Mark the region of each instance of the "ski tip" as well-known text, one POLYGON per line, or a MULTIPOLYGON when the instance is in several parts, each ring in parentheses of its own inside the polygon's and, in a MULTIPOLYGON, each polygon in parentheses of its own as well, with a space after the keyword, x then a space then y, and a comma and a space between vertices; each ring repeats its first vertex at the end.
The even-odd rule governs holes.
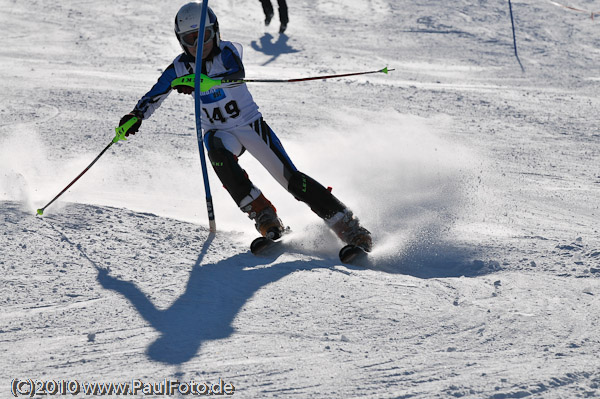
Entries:
POLYGON ((389 74, 387 73, 393 71, 396 69, 388 69, 387 65, 386 67, 381 70, 381 72, 386 73, 384 74, 389 74))
POLYGON ((269 252, 271 248, 275 246, 275 244, 281 243, 281 236, 291 233, 291 230, 289 226, 280 231, 270 231, 271 234, 267 234, 267 236, 260 236, 254 239, 250 245, 250 249, 253 254, 256 255, 264 253, 269 252))
POLYGON ((41 215, 39 216, 43 215, 43 209, 37 209, 36 215, 41 215))
POLYGON ((253 240, 250 247, 250 250, 252 254, 257 255, 263 252, 275 242, 269 238, 261 236, 253 240))
POLYGON ((342 263, 346 264, 350 264, 367 256, 367 252, 362 248, 358 246, 352 245, 345 245, 339 252, 339 258, 342 263))

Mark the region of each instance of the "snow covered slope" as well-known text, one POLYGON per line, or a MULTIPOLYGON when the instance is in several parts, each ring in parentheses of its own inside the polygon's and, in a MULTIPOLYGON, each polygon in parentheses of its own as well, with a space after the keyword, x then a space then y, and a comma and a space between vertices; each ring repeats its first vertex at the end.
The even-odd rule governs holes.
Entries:
MULTIPOLYGON (((298 168, 330 187, 373 232, 376 246, 367 268, 340 265, 336 255, 341 245, 316 216, 279 186, 246 154, 240 161, 294 231, 274 256, 259 258, 249 254, 248 245, 257 233, 210 172, 218 232, 209 236, 191 98, 172 94, 134 138, 116 145, 41 218, 34 215, 94 159, 112 139, 117 122, 149 88, 180 50, 172 31, 172 18, 183 3, 72 0, 59 2, 0 0, 0 287, 0 396, 9 397, 13 378, 91 382, 229 381, 238 397, 401 397, 438 398, 600 397, 599 277, 600 131, 598 127, 600 60, 599 21, 543 0, 513 1, 518 50, 524 73, 515 57, 507 2, 360 0, 289 1, 291 23, 285 35, 279 36, 277 19, 265 28, 260 4, 254 0, 213 0, 210 4, 219 17, 223 38, 242 43, 248 78, 289 78, 390 68, 392 73, 285 85, 253 84, 252 93, 298 168)), ((572 7, 600 11, 598 0, 581 0, 572 7)))

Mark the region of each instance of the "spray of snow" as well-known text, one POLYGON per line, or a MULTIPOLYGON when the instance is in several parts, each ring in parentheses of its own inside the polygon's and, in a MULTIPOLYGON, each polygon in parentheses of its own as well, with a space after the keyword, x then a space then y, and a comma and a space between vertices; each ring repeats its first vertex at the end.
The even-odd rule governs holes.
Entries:
POLYGON ((33 203, 34 188, 46 165, 46 155, 43 144, 38 136, 37 131, 25 125, 15 125, 10 134, 6 134, 0 141, 0 199, 5 200, 14 200, 19 201, 22 210, 34 214, 35 210, 33 203))
MULTIPOLYGON (((298 137, 310 137, 310 141, 288 138, 283 141, 288 153, 298 168, 326 186, 332 186, 334 194, 351 209, 374 234, 376 244, 375 257, 380 259, 391 258, 395 259, 405 254, 407 248, 437 241, 440 235, 449 230, 467 202, 463 188, 473 177, 473 168, 477 161, 475 155, 465 149, 444 139, 443 134, 452 123, 449 118, 441 116, 428 119, 399 113, 391 109, 372 112, 354 109, 342 109, 334 113, 332 123, 307 132, 300 131, 298 137)), ((339 244, 310 210, 296 201, 256 166, 249 169, 261 183, 261 187, 277 206, 282 218, 299 233, 297 241, 312 243, 311 251, 339 246, 339 244)))

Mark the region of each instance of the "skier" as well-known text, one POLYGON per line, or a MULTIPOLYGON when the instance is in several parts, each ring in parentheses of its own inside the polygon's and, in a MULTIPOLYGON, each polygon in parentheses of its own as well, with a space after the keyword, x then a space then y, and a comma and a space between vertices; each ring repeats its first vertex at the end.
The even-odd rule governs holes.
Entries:
MULTIPOLYGON (((278 6, 280 21, 281 23, 279 33, 282 34, 286 31, 287 25, 289 21, 288 14, 288 10, 286 0, 278 0, 278 6)), ((274 15, 274 12, 271 0, 260 0, 265 16, 265 24, 267 27, 270 23, 274 15)))
MULTIPOLYGON (((223 185, 241 210, 246 213, 262 236, 275 240, 280 238, 285 229, 273 205, 253 183, 238 163, 238 159, 246 150, 256 158, 284 188, 298 200, 307 204, 336 234, 344 243, 360 247, 367 252, 371 251, 372 241, 370 232, 362 226, 350 210, 322 185, 296 168, 287 154, 276 135, 263 118, 245 83, 226 83, 201 93, 203 138, 211 164, 223 185)), ((194 73, 201 8, 201 3, 191 2, 180 8, 175 19, 175 34, 183 50, 165 70, 151 90, 142 97, 132 111, 120 120, 119 127, 135 116, 139 120, 127 131, 126 136, 137 132, 143 120, 149 118, 171 92, 171 82, 176 78, 194 73)), ((238 43, 221 40, 219 26, 215 13, 208 7, 203 48, 202 73, 211 78, 232 80, 245 78, 245 72, 242 60, 242 46, 238 43)), ((194 87, 180 85, 173 88, 180 93, 193 95, 194 87)))

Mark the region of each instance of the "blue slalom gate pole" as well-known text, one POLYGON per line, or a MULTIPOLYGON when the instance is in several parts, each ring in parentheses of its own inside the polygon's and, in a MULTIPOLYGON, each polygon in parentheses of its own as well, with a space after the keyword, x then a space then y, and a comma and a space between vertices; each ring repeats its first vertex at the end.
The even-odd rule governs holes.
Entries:
MULTIPOLYGON (((216 232, 216 225, 213 204, 208 175, 202 134, 201 117, 201 106, 200 85, 201 79, 195 79, 195 89, 194 93, 195 105, 195 112, 196 132, 204 183, 209 224, 209 228, 210 232, 216 232)), ((196 55, 195 70, 197 74, 201 73, 204 40, 204 36, 208 6, 208 0, 203 0, 202 4, 196 55)))

